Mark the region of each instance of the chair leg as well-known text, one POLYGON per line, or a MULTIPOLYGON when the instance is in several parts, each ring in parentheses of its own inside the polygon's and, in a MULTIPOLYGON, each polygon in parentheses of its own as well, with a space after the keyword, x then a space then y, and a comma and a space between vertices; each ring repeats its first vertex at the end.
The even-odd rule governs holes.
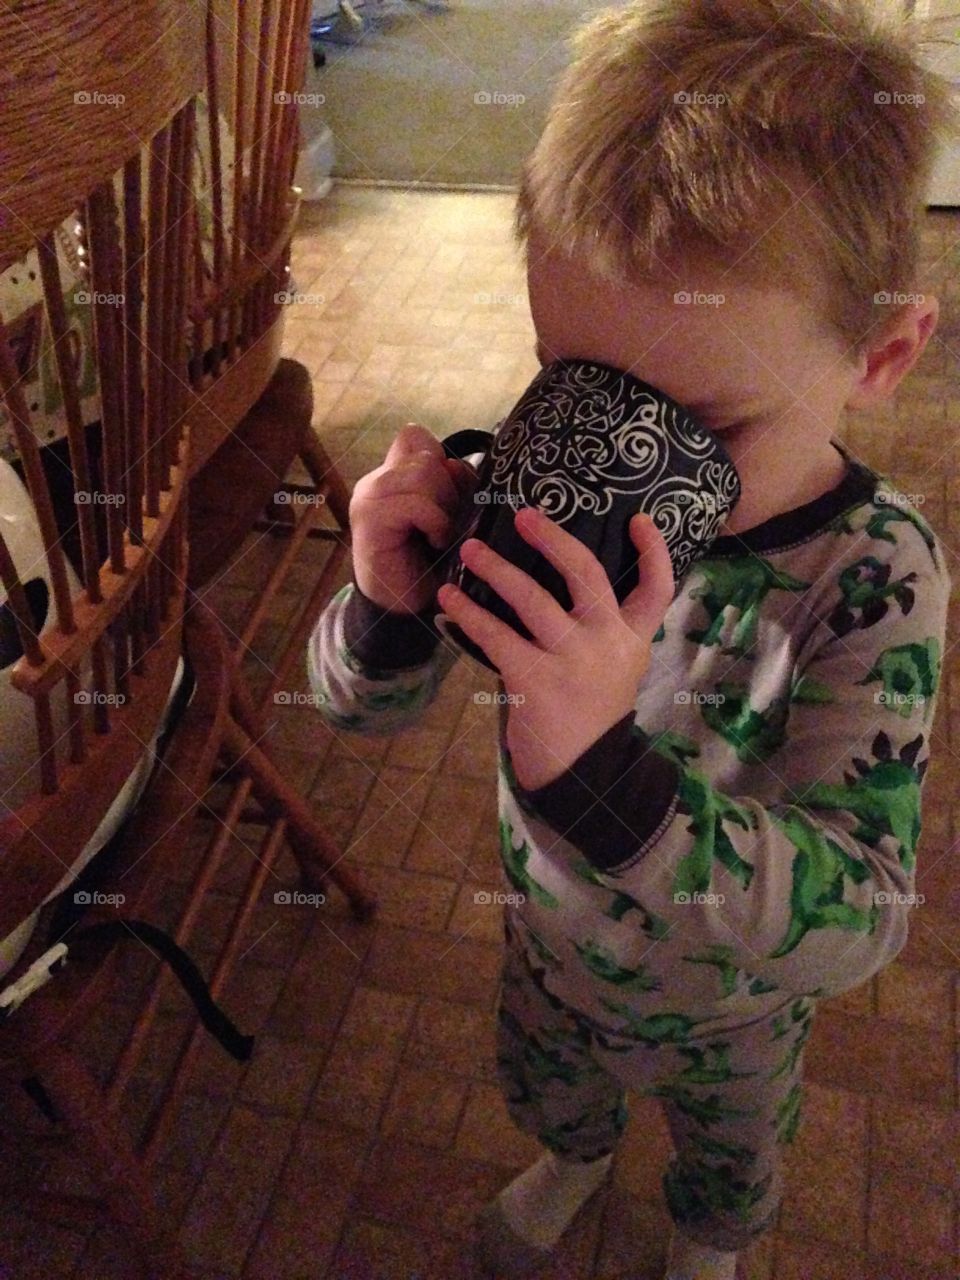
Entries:
POLYGON ((255 742, 253 737, 229 714, 224 733, 224 748, 251 777, 253 791, 258 801, 271 816, 284 818, 287 823, 287 837, 307 887, 321 891, 328 876, 347 897, 354 917, 360 920, 371 919, 377 901, 341 863, 342 852, 324 831, 300 795, 288 784, 270 758, 255 742))
POLYGON ((338 470, 331 461, 317 434, 311 426, 306 432, 299 453, 299 457, 309 474, 313 483, 318 490, 325 489, 329 508, 343 531, 349 531, 349 507, 350 495, 338 470))
POLYGON ((110 1216, 132 1242, 143 1263, 142 1274, 153 1280, 188 1280, 189 1273, 175 1233, 160 1210, 151 1182, 128 1134, 109 1107, 93 1076, 79 1058, 61 1045, 47 1043, 33 1065, 51 1099, 65 1123, 78 1152, 101 1187, 110 1216))

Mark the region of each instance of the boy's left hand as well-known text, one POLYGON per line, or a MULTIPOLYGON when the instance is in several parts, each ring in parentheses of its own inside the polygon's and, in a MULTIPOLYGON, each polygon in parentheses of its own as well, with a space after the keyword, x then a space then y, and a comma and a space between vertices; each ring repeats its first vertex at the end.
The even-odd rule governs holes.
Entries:
POLYGON ((449 583, 438 591, 438 605, 487 655, 498 668, 508 695, 509 701, 506 737, 514 773, 521 787, 532 791, 558 778, 596 741, 634 707, 638 686, 650 665, 651 643, 675 595, 672 562, 664 539, 648 516, 635 515, 630 522, 630 533, 640 559, 640 585, 619 605, 604 567, 587 547, 539 510, 524 506, 515 515, 515 527, 564 577, 574 606, 568 613, 544 587, 477 539, 468 539, 461 547, 462 562, 510 605, 534 639, 530 642, 449 583))

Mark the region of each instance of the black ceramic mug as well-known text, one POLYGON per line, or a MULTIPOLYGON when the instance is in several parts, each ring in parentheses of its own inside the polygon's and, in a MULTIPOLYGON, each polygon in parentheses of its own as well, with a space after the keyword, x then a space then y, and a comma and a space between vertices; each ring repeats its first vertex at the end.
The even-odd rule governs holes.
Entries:
MULTIPOLYGON (((719 440, 670 397, 628 373, 595 361, 575 359, 554 361, 541 370, 494 433, 475 430, 458 431, 442 442, 446 455, 462 459, 478 471, 478 484, 456 515, 457 536, 440 561, 440 575, 523 636, 533 639, 512 608, 486 583, 459 561, 459 547, 469 537, 480 539, 547 589, 567 611, 573 603, 562 575, 514 529, 515 513, 523 506, 537 506, 591 550, 608 574, 616 599, 621 603, 639 584, 638 554, 629 534, 629 520, 640 511, 651 516, 669 548, 677 591, 688 568, 705 554, 741 493, 739 474, 719 440)), ((498 670, 477 645, 445 614, 438 614, 437 626, 452 642, 491 669, 498 670)))

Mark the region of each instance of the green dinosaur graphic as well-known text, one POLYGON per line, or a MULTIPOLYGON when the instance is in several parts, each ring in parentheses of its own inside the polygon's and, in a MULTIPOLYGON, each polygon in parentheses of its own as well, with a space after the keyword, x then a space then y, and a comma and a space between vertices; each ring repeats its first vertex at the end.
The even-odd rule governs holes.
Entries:
POLYGON ((673 761, 681 768, 685 767, 689 759, 695 758, 700 755, 700 746, 689 737, 671 730, 663 730, 652 737, 650 744, 652 748, 673 761))
POLYGON ((690 1060, 688 1064, 678 1077, 690 1083, 708 1084, 728 1082, 737 1078, 743 1078, 758 1074, 756 1071, 735 1071, 729 1063, 730 1043, 721 1042, 708 1044, 703 1049, 692 1046, 678 1046, 678 1053, 690 1060))
POLYGON ((602 980, 620 987, 623 991, 640 992, 661 990, 661 982, 643 972, 647 966, 641 966, 636 970, 625 969, 617 965, 612 953, 593 940, 588 939, 584 944, 575 943, 575 948, 589 971, 602 980))
POLYGON ((776 1125, 777 1141, 781 1144, 789 1144, 794 1140, 798 1127, 801 1112, 802 1098, 802 1084, 798 1082, 791 1087, 789 1092, 777 1110, 776 1125))
POLYGON ((924 706, 924 721, 929 718, 940 676, 940 645, 937 637, 928 637, 924 643, 911 643, 890 647, 882 651, 868 674, 856 684, 865 685, 878 680, 882 682, 884 695, 883 704, 886 708, 908 719, 918 702, 924 706))
POLYGON ((627 1103, 622 1097, 614 1104, 601 1103, 580 1114, 576 1119, 558 1123, 541 1131, 538 1136, 543 1143, 555 1151, 568 1151, 572 1150, 568 1139, 581 1133, 584 1128, 591 1127, 599 1128, 602 1132, 611 1131, 616 1134, 622 1134, 628 1121, 627 1103))
POLYGON ((749 994, 754 996, 778 990, 777 984, 768 982, 759 977, 755 977, 750 983, 748 989, 749 994))
POLYGON ((811 929, 837 927, 872 934, 879 916, 879 906, 874 903, 867 912, 844 902, 845 877, 859 883, 869 876, 869 868, 848 855, 837 843, 830 839, 802 813, 796 810, 789 810, 781 816, 772 815, 773 821, 797 849, 792 865, 791 916, 783 942, 769 955, 771 959, 780 958, 793 950, 811 929))
POLYGON ((921 783, 929 761, 925 759, 915 767, 915 762, 923 747, 924 739, 922 733, 901 748, 898 759, 893 758, 893 749, 888 735, 881 730, 874 739, 871 748, 876 763, 871 764, 855 756, 852 762, 860 777, 844 772, 845 785, 816 783, 795 792, 797 803, 816 809, 840 809, 851 813, 860 821, 852 835, 874 848, 885 834, 894 837, 900 844, 900 863, 906 871, 912 870, 915 863, 915 852, 921 829, 921 783))
POLYGON ((668 1083, 649 1089, 650 1095, 668 1098, 686 1115, 704 1125, 719 1123, 728 1118, 756 1114, 758 1108, 752 1107, 744 1109, 732 1107, 721 1094, 713 1094, 702 1096, 683 1086, 673 1083, 668 1083))
POLYGON ((636 899, 623 892, 615 892, 612 897, 610 905, 605 914, 615 921, 621 921, 630 910, 637 910, 641 916, 640 927, 655 940, 660 940, 668 935, 673 927, 664 919, 649 911, 636 899))
POLYGON ((716 1168, 702 1163, 692 1167, 671 1165, 663 1179, 664 1193, 672 1216, 677 1223, 696 1223, 713 1218, 722 1213, 733 1214, 745 1221, 749 1220, 754 1208, 764 1198, 772 1178, 771 1173, 754 1185, 734 1176, 732 1167, 726 1166, 716 1168))
POLYGON ((695 568, 704 575, 705 584, 691 591, 692 598, 701 600, 710 622, 705 629, 688 631, 685 638, 705 646, 712 646, 719 643, 728 608, 739 614, 729 646, 721 649, 724 655, 741 656, 754 646, 762 604, 771 590, 800 592, 813 585, 774 568, 769 561, 760 556, 752 554, 714 560, 702 559, 695 568))
POLYGON ((689 963, 715 966, 718 970, 721 983, 721 997, 727 997, 735 991, 737 978, 739 970, 733 962, 734 948, 726 944, 712 944, 702 953, 695 955, 685 955, 681 958, 689 963))
MULTIPOLYGON (((896 537, 887 526, 898 523, 909 524, 917 530, 929 551, 934 567, 940 569, 934 534, 929 526, 912 507, 902 504, 880 503, 874 497, 871 508, 865 508, 869 513, 868 519, 858 527, 854 527, 849 517, 852 513, 844 513, 829 526, 832 531, 853 534, 863 531, 870 538, 884 541, 896 545, 896 537)), ((896 485, 887 477, 880 477, 886 481, 891 489, 896 489, 896 485)))
POLYGON ((832 703, 836 701, 836 695, 830 686, 805 674, 801 674, 793 682, 789 697, 791 703, 815 705, 832 703))
POLYGON ((522 840, 519 848, 515 848, 512 841, 513 829, 510 823, 501 816, 499 822, 500 842, 503 865, 508 878, 515 889, 542 906, 555 910, 560 906, 556 897, 533 879, 526 868, 530 855, 530 849, 526 842, 522 840))
POLYGON ((775 1079, 781 1075, 792 1072, 795 1068, 803 1047, 810 1035, 813 1024, 812 1014, 808 1014, 781 1065, 769 1075, 769 1079, 775 1079))
POLYGON ((547 1049, 529 1032, 525 1032, 518 1020, 507 1008, 500 1010, 500 1018, 505 1028, 523 1043, 522 1057, 527 1080, 541 1084, 553 1080, 559 1080, 569 1085, 580 1083, 592 1074, 596 1074, 597 1068, 588 1063, 580 1066, 565 1061, 560 1048, 547 1049))
POLYGON ((721 1140, 697 1129, 692 1129, 689 1134, 689 1139, 702 1149, 706 1154, 742 1163, 747 1162, 754 1158, 753 1150, 745 1146, 721 1140))
POLYGON ((680 1043, 687 1040, 697 1021, 681 1013, 661 1013, 640 1017, 626 1005, 614 1003, 601 996, 600 1004, 610 1012, 618 1014, 625 1019, 626 1025, 623 1029, 616 1031, 618 1035, 639 1039, 650 1046, 664 1043, 680 1043))
POLYGON ((705 723, 734 747, 738 759, 745 763, 759 763, 772 755, 784 741, 790 700, 784 696, 773 699, 765 711, 758 711, 750 706, 748 687, 733 681, 723 681, 715 685, 716 692, 722 695, 723 701, 702 704, 701 711, 705 723))
POLYGON ((866 629, 884 618, 889 610, 889 598, 893 597, 904 615, 910 614, 915 600, 915 592, 910 584, 919 577, 914 571, 890 582, 891 566, 868 554, 842 571, 838 583, 843 598, 835 606, 826 620, 827 624, 838 638, 856 629, 866 629))
POLYGON ((725 820, 732 821, 748 832, 757 828, 754 814, 714 789, 706 777, 688 768, 680 777, 678 813, 690 814, 691 820, 686 830, 694 836, 693 849, 678 863, 674 883, 674 893, 708 892, 710 882, 713 858, 725 866, 744 888, 748 888, 754 872, 753 866, 740 857, 722 826, 725 820))
POLYGON ((543 964, 554 972, 562 971, 563 966, 560 960, 538 936, 534 931, 528 929, 529 943, 543 964))

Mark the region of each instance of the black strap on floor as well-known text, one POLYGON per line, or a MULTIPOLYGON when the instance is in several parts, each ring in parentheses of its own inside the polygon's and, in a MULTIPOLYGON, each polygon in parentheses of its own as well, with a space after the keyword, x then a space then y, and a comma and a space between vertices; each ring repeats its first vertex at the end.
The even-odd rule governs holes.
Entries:
POLYGON ((149 923, 130 919, 120 919, 81 927, 72 934, 71 947, 81 938, 107 942, 113 942, 131 935, 158 952, 161 958, 168 963, 194 1005, 202 1024, 234 1059, 242 1062, 250 1059, 256 1037, 242 1034, 223 1010, 213 1000, 206 982, 196 965, 169 934, 149 923))

